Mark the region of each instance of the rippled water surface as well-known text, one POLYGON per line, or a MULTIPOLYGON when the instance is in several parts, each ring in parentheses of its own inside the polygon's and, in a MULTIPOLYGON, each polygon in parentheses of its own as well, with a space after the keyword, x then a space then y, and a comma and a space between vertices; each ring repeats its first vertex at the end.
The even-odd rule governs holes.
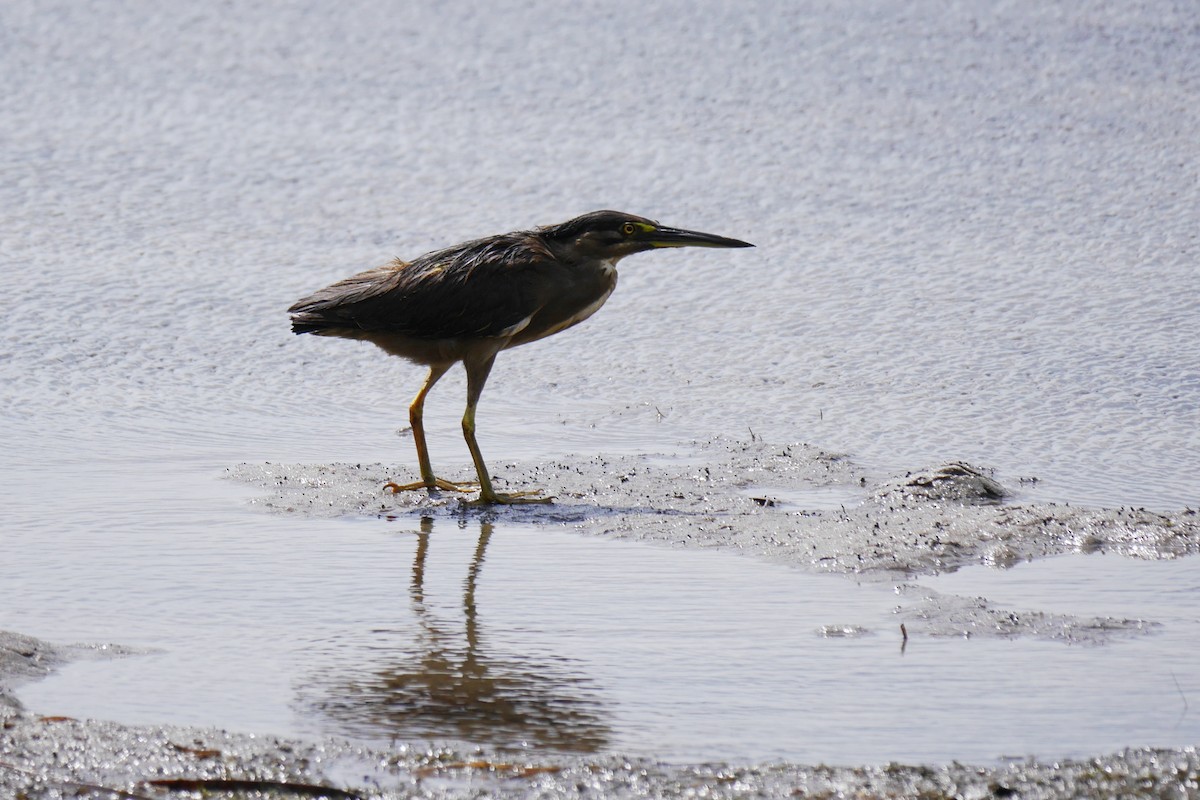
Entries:
MULTIPOLYGON (((8 3, 1 14, 0 281, 6 320, 0 331, 0 626, 62 642, 119 642, 149 651, 114 663, 79 663, 22 695, 38 709, 285 731, 339 731, 367 738, 417 734, 643 751, 670 757, 952 758, 1197 740, 1191 715, 1177 724, 1179 693, 1157 676, 1135 692, 1115 678, 1164 660, 1196 621, 1151 600, 1163 585, 1192 598, 1190 564, 1139 564, 1107 580, 1077 580, 1083 604, 1106 603, 1113 585, 1145 588, 1116 604, 1172 620, 1163 635, 1091 650, 1048 644, 928 642, 900 656, 880 593, 724 556, 582 540, 567 531, 498 527, 477 559, 481 529, 269 517, 247 509, 222 469, 240 462, 386 461, 411 469, 411 441, 396 436, 422 372, 355 343, 292 337, 283 310, 298 297, 359 269, 468 238, 614 207, 755 242, 756 250, 655 252, 621 262, 621 286, 597 317, 561 336, 500 356, 478 415, 482 448, 495 461, 613 452, 688 454, 687 442, 719 434, 807 442, 850 457, 875 477, 958 458, 992 468, 1025 499, 1169 509, 1200 505, 1200 303, 1196 211, 1200 206, 1200 42, 1190 6, 1161 2, 1052 8, 1039 4, 718 4, 443 4, 426 8, 311 0, 286 7, 8 3), (812 630, 851 618, 881 632, 872 638, 820 639, 812 630), (433 686, 421 664, 460 664, 462 682, 433 686), (490 710, 448 720, 462 692, 490 710)), ((435 463, 463 468, 461 373, 452 373, 431 397, 426 416, 435 463)), ((782 498, 835 509, 844 497, 782 498)))

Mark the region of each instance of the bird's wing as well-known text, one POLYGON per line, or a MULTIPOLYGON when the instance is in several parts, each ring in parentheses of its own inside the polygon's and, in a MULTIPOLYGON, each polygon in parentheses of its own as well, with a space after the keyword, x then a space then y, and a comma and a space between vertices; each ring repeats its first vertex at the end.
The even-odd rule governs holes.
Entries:
POLYGON ((546 292, 557 266, 548 252, 516 245, 501 247, 489 243, 473 243, 425 255, 411 263, 397 262, 355 275, 321 290, 291 306, 293 329, 300 332, 340 329, 395 333, 415 338, 431 340, 467 337, 509 336, 521 328, 546 301, 546 292))

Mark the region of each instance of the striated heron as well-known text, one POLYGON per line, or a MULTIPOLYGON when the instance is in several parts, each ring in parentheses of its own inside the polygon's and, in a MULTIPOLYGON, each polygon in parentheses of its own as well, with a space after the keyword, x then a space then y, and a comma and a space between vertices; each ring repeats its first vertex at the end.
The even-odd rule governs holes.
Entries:
POLYGON ((595 211, 556 225, 484 238, 423 255, 409 263, 401 260, 349 277, 298 301, 289 309, 293 332, 371 341, 386 352, 429 367, 429 375, 408 409, 422 480, 408 484, 387 483, 394 492, 416 489, 466 491, 469 484, 455 484, 433 475, 422 422, 424 400, 437 381, 456 363, 462 361, 467 375, 467 404, 461 426, 478 475, 479 504, 545 502, 551 499, 530 497, 540 492, 496 493, 475 437, 475 409, 498 352, 547 337, 581 322, 597 311, 616 287, 616 262, 631 254, 659 248, 693 246, 723 248, 751 247, 750 243, 714 235, 662 226, 649 219, 613 211, 595 211))

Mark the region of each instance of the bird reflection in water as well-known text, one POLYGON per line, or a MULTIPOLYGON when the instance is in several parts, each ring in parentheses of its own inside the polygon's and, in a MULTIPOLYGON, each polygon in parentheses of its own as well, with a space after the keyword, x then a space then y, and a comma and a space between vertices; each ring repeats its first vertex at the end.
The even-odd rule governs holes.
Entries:
POLYGON ((317 709, 347 735, 371 738, 454 740, 504 749, 538 748, 572 752, 596 752, 604 747, 611 735, 606 710, 597 690, 571 660, 519 655, 502 655, 488 649, 476 602, 476 590, 493 526, 482 521, 478 541, 463 586, 463 629, 437 620, 426 603, 425 582, 426 560, 432 543, 433 519, 421 519, 410 585, 410 603, 419 626, 418 641, 395 642, 395 656, 380 655, 378 645, 371 654, 371 663, 388 662, 365 673, 319 681, 317 709))

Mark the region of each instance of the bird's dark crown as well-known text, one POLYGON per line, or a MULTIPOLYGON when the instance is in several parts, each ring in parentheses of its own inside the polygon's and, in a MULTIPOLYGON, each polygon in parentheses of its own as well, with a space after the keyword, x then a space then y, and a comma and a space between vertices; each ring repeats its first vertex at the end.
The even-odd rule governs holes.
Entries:
POLYGON ((627 236, 631 235, 638 229, 649 232, 658 227, 656 222, 636 215, 610 210, 598 210, 579 216, 565 222, 540 228, 539 233, 548 239, 567 241, 588 233, 611 233, 627 236))

